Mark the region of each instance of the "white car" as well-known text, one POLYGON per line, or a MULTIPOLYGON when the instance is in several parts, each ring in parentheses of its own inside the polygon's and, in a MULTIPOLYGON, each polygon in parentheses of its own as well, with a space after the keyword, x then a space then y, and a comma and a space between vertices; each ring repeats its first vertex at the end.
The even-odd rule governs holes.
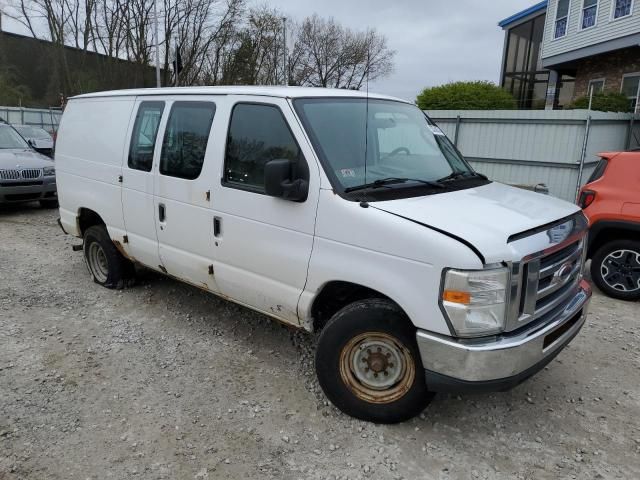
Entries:
POLYGON ((328 398, 340 409, 355 417, 381 423, 400 422, 421 412, 435 392, 507 390, 546 366, 572 339, 584 324, 591 291, 582 274, 587 221, 577 206, 554 198, 496 183, 474 171, 444 134, 414 105, 394 98, 355 91, 288 87, 194 87, 114 91, 77 96, 68 102, 58 133, 56 157, 61 226, 68 233, 83 239, 84 257, 95 282, 111 289, 129 285, 136 264, 156 270, 310 332, 319 332, 316 360, 317 377, 328 398))
POLYGON ((54 142, 53 137, 45 130, 39 127, 28 125, 12 125, 28 143, 34 149, 40 153, 50 156, 53 154, 54 142))

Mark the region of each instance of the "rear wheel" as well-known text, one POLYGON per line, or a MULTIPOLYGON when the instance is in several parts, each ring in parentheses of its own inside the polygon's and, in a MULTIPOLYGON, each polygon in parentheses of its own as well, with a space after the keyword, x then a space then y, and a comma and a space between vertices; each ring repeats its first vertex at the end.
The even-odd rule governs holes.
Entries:
POLYGON ((640 242, 633 240, 617 240, 605 244, 598 249, 592 258, 591 267, 591 276, 596 285, 606 294, 614 298, 625 300, 640 300, 640 242))
POLYGON ((348 305, 335 314, 323 329, 318 343, 315 365, 320 385, 331 402, 345 413, 354 417, 377 423, 397 423, 408 419, 420 413, 432 399, 433 394, 427 390, 423 369, 415 338, 416 331, 406 316, 395 303, 383 299, 366 299, 348 305))
POLYGON ((133 264, 127 259, 117 250, 104 226, 92 226, 87 229, 84 235, 84 243, 83 247, 85 262, 95 282, 107 288, 116 289, 121 289, 133 283, 135 270, 133 264))

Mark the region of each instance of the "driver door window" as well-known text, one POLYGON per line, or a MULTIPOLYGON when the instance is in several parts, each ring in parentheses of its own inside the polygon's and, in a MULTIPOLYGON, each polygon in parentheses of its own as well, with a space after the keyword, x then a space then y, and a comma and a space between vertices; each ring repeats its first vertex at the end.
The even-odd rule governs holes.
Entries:
POLYGON ((277 106, 262 104, 244 104, 240 103, 233 108, 228 133, 225 160, 223 185, 263 193, 264 189, 264 165, 271 160, 278 159, 287 159, 295 161, 297 172, 293 172, 295 178, 301 178, 307 175, 299 170, 304 170, 306 165, 304 161, 299 147, 281 111, 277 106))

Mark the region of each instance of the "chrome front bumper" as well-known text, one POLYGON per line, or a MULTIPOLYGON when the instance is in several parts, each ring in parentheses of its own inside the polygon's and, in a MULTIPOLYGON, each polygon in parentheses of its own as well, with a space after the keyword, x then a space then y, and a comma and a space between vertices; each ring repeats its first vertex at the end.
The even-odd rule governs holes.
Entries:
POLYGON ((579 284, 576 292, 567 305, 557 316, 541 325, 534 325, 521 331, 488 339, 462 340, 423 331, 417 332, 417 341, 423 365, 426 371, 428 388, 434 391, 495 390, 503 390, 513 387, 538 371, 553 359, 575 336, 584 324, 591 295, 591 287, 583 279, 579 284))

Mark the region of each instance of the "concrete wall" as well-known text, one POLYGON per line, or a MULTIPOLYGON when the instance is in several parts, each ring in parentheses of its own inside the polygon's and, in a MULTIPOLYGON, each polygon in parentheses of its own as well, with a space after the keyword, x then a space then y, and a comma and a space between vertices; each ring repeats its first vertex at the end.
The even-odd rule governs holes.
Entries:
POLYGON ((574 201, 587 125, 587 119, 591 117, 585 152, 582 182, 584 184, 598 161, 598 152, 631 148, 640 146, 640 117, 622 113, 589 112, 584 110, 540 111, 459 111, 441 110, 426 112, 458 147, 463 154, 476 170, 487 175, 494 180, 506 183, 531 185, 543 183, 548 186, 550 194, 569 201, 574 201))

